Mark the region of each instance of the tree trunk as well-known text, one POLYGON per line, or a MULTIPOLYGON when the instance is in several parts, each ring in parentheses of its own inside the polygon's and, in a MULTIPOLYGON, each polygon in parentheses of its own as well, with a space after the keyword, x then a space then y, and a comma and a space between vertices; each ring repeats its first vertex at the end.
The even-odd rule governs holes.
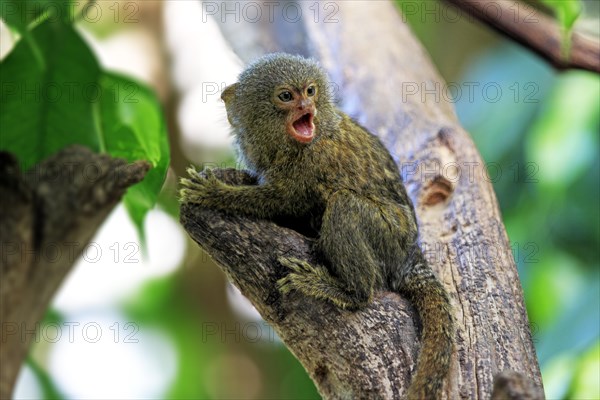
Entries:
MULTIPOLYGON (((300 2, 303 12, 302 25, 277 20, 273 23, 237 25, 235 30, 225 27, 225 32, 233 40, 244 35, 246 30, 260 30, 265 41, 254 44, 256 49, 298 52, 318 58, 339 90, 340 107, 381 138, 397 161, 409 194, 415 204, 420 230, 421 245, 435 272, 450 294, 457 324, 456 347, 446 394, 448 398, 490 399, 495 376, 502 373, 497 383, 513 398, 541 397, 542 383, 516 268, 492 186, 487 178, 486 168, 469 136, 459 124, 451 104, 445 95, 444 84, 428 57, 391 3, 383 1, 365 2, 333 2, 335 14, 326 16, 321 5, 321 15, 315 23, 311 4, 300 2)), ((316 262, 311 246, 312 240, 292 230, 268 222, 224 215, 185 204, 180 219, 191 237, 219 263, 229 278, 253 304, 304 366, 324 398, 401 398, 406 392, 419 350, 418 317, 409 303, 394 293, 380 292, 365 310, 354 312, 340 310, 330 304, 297 294, 281 296, 274 283, 286 273, 276 261, 283 254, 316 262)))
POLYGON ((2 335, 0 350, 0 399, 10 399, 17 376, 32 341, 39 333, 39 325, 55 292, 101 224, 120 199, 128 187, 142 180, 149 168, 149 164, 145 162, 128 163, 124 160, 93 153, 82 146, 72 146, 43 161, 24 174, 20 171, 17 160, 9 153, 0 153, 0 238, 1 248, 0 271, 0 311, 2 335))

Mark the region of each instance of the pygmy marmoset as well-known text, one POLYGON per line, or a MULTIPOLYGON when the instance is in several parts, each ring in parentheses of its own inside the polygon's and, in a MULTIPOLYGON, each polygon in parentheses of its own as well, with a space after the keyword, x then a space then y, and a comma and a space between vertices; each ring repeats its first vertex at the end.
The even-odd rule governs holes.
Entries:
POLYGON ((423 323, 422 344, 416 371, 408 390, 408 399, 436 399, 441 396, 444 380, 448 373, 453 344, 453 319, 448 295, 431 270, 417 244, 417 227, 414 209, 404 187, 397 167, 388 151, 377 138, 334 106, 326 75, 316 62, 288 54, 270 54, 259 59, 242 72, 237 83, 227 87, 222 94, 241 158, 259 185, 230 186, 223 183, 209 170, 201 176, 191 169, 192 179, 182 179, 181 201, 224 212, 266 219, 307 217, 318 234, 315 246, 324 260, 323 265, 312 265, 302 259, 280 258, 280 263, 290 270, 278 283, 283 294, 295 290, 309 296, 330 301, 339 307, 350 310, 359 310, 368 304, 376 290, 389 290, 405 295, 415 306, 423 323))

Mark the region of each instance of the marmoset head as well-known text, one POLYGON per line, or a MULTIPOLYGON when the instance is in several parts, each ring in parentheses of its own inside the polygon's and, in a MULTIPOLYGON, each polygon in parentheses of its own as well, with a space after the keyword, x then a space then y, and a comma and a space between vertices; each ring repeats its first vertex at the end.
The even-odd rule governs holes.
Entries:
POLYGON ((244 136, 238 140, 253 142, 258 139, 262 141, 274 141, 279 147, 284 143, 303 145, 310 144, 320 133, 320 123, 333 108, 326 75, 315 61, 292 55, 280 53, 265 55, 250 65, 240 74, 238 82, 226 88, 221 97, 226 105, 228 119, 238 136, 244 136))

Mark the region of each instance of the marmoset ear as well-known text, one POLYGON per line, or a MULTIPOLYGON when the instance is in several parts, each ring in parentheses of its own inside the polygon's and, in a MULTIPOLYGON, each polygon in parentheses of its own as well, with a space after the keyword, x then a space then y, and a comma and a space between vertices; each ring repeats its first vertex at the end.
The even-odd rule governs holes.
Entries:
POLYGON ((239 83, 235 83, 228 86, 222 91, 221 98, 224 102, 226 107, 227 117, 229 122, 233 125, 232 110, 232 101, 235 97, 235 93, 239 83))
POLYGON ((234 84, 227 86, 223 91, 221 95, 221 99, 225 102, 226 106, 228 105, 235 96, 235 92, 239 84, 240 83, 234 83, 234 84))

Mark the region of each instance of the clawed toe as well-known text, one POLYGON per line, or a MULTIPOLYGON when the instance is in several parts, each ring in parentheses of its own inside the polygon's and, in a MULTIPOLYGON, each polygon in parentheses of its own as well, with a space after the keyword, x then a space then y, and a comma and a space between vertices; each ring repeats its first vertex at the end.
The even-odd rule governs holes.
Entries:
POLYGON ((307 261, 291 257, 279 257, 278 259, 279 263, 291 270, 295 272, 300 274, 305 273, 310 273, 314 272, 314 269, 307 261))
POLYGON ((180 189, 179 194, 180 201, 183 203, 200 203, 203 198, 203 197, 199 195, 199 192, 190 188, 186 189, 180 189))
POLYGON ((292 277, 290 275, 292 274, 288 274, 286 277, 282 278, 277 281, 277 285, 281 293, 285 294, 289 293, 293 290, 294 290, 292 277))
POLYGON ((194 188, 198 186, 198 185, 199 184, 191 179, 183 178, 181 179, 180 180, 180 185, 187 188, 194 188))

